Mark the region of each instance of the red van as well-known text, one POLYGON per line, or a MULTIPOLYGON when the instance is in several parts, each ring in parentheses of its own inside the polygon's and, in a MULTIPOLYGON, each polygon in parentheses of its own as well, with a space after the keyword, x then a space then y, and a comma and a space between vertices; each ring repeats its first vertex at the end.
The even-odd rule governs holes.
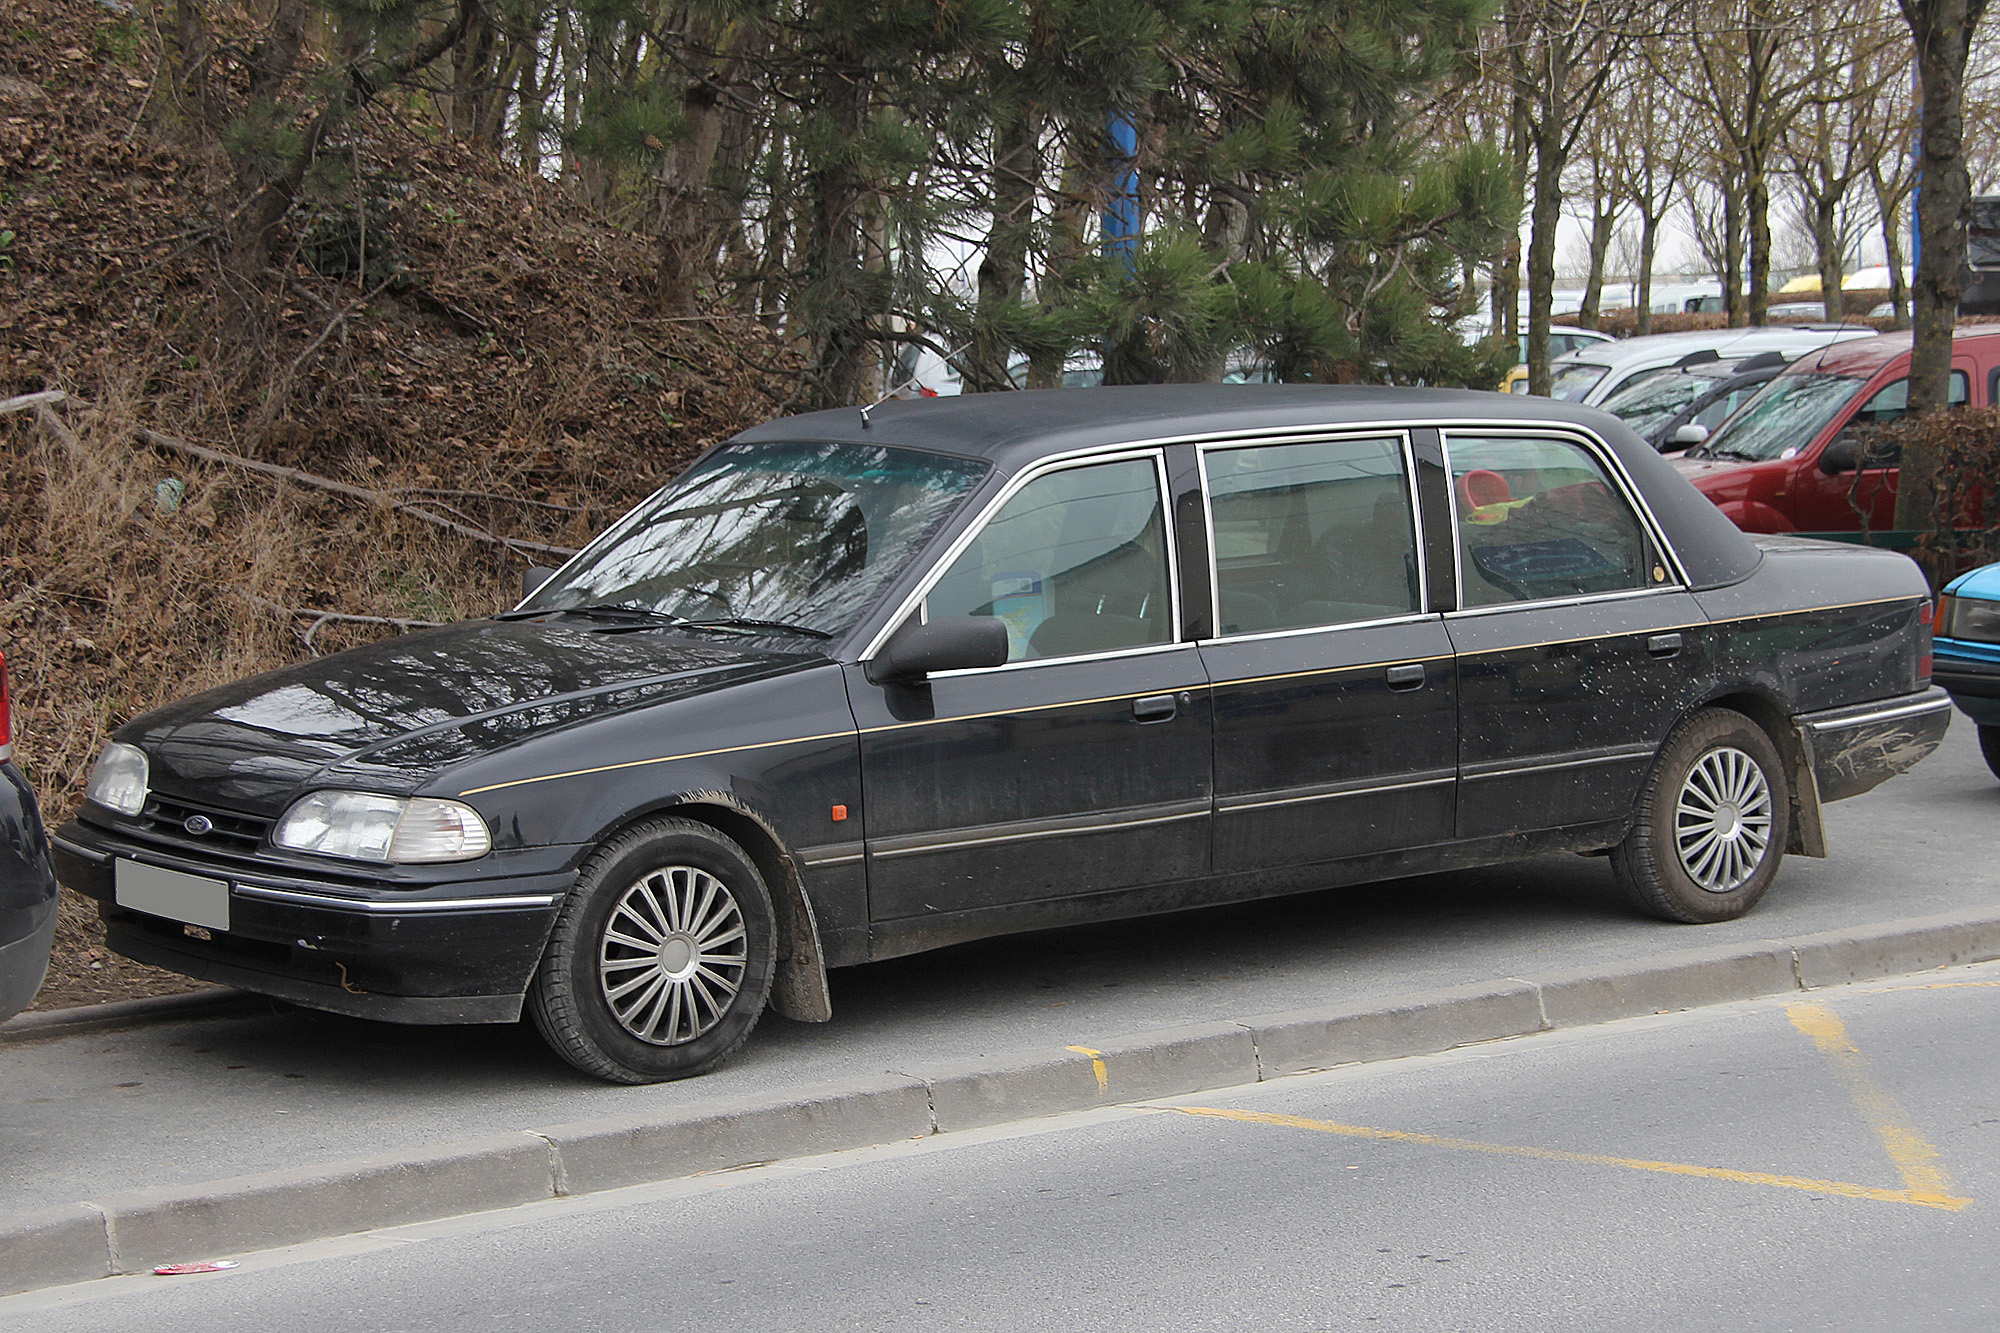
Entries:
MULTIPOLYGON (((1861 531, 1864 512, 1870 532, 1891 530, 1898 472, 1893 458, 1864 457, 1867 428, 1899 419, 1907 409, 1911 334, 1902 332, 1832 345, 1800 357, 1706 441, 1673 460, 1692 483, 1742 529, 1751 532, 1841 533, 1861 531)), ((1988 406, 2000 401, 2000 325, 1965 326, 1955 332, 1949 403, 1988 406)))

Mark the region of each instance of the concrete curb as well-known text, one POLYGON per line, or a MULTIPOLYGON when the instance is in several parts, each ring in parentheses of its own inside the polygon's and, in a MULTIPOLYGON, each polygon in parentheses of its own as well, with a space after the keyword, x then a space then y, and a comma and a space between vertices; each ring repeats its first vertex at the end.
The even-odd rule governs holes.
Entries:
POLYGON ((58 1038, 82 1033, 181 1020, 229 1016, 256 1011, 273 1003, 269 998, 227 987, 207 987, 186 993, 20 1014, 0 1025, 0 1044, 58 1038))
POLYGON ((1590 968, 1532 974, 1359 1004, 1279 1013, 1131 1036, 1096 1047, 1080 1046, 889 1074, 773 1097, 720 1099, 653 1115, 586 1120, 419 1149, 167 1189, 134 1191, 0 1221, 0 1295, 198 1259, 749 1165, 1259 1081, 1344 1064, 1426 1054, 1491 1040, 2000 958, 2000 908, 1684 951, 1590 968))

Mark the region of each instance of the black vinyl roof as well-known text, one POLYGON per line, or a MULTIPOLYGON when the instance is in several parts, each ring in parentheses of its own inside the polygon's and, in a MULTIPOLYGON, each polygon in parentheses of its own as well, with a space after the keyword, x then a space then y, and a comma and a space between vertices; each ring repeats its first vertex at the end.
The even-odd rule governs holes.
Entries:
POLYGON ((1658 518, 1695 587, 1719 586, 1745 578, 1762 559, 1755 545, 1621 421, 1600 411, 1546 398, 1462 390, 1297 384, 1225 385, 1212 383, 1018 391, 888 401, 868 409, 835 409, 773 420, 736 435, 736 443, 819 440, 915 448, 987 459, 1009 475, 1050 455, 1097 447, 1273 429, 1488 425, 1505 428, 1555 424, 1586 430, 1614 451, 1658 518))

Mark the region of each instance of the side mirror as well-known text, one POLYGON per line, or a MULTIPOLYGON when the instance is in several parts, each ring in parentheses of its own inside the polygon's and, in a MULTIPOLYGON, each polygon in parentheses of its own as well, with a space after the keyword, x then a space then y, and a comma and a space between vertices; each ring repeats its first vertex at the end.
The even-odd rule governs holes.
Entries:
POLYGON ((1857 435, 1850 432, 1836 437, 1822 452, 1818 462, 1818 469, 1825 475, 1834 476, 1859 470, 1866 448, 1863 440, 1857 435))
POLYGON ((552 578, 557 571, 551 568, 531 567, 523 572, 521 599, 525 600, 536 592, 552 578))
POLYGON ((1688 423, 1677 428, 1671 438, 1671 442, 1676 445, 1686 447, 1702 444, 1708 439, 1710 432, 1708 427, 1695 423, 1688 423))
POLYGON ((917 679, 933 672, 1003 665, 1008 660, 1009 642, 1006 621, 988 616, 942 618, 926 623, 910 623, 894 635, 879 656, 866 665, 866 678, 875 683, 917 679))

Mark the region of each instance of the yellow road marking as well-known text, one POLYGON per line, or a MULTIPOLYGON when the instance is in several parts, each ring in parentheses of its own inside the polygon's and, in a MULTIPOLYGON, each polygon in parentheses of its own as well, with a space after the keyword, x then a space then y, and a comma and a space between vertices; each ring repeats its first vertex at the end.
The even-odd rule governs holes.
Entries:
POLYGON ((1867 1058, 1852 1044, 1839 1017, 1821 1004, 1802 1003, 1787 1006, 1788 1017, 1828 1058, 1844 1081, 1856 1106, 1875 1133, 1912 1193, 1944 1196, 1954 1185, 1944 1168, 1938 1151, 1923 1135, 1912 1118, 1875 1079, 1867 1058))
POLYGON ((1101 1094, 1108 1093, 1108 1072, 1101 1051, 1077 1045, 1071 1045, 1066 1049, 1091 1057, 1092 1066, 1101 1094))
POLYGON ((1176 1107, 1181 1113, 1320 1132, 1370 1140, 1407 1143, 1531 1159, 1585 1164, 1802 1190, 1816 1193, 1958 1211, 1969 1205, 1971 1200, 1918 1189, 1891 1190, 1852 1183, 1783 1175, 1482 1142, 1449 1137, 1390 1130, 1285 1115, 1222 1108, 1176 1107))

